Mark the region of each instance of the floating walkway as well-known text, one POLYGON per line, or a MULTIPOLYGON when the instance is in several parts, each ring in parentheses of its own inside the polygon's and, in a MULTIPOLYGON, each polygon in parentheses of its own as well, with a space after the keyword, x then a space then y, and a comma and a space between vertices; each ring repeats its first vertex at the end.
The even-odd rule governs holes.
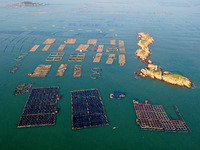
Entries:
POLYGON ((50 44, 50 45, 54 43, 56 40, 57 39, 46 39, 46 41, 42 43, 45 44, 50 44))
POLYGON ((98 53, 102 53, 103 51, 104 45, 99 45, 97 51, 98 53))
POLYGON ((93 62, 94 63, 99 63, 101 61, 102 53, 97 53, 95 57, 94 55, 93 62))
POLYGON ((90 46, 88 45, 80 44, 82 45, 78 45, 80 46, 75 50, 78 51, 87 51, 88 47, 90 46))
POLYGON ((69 39, 66 41, 63 42, 66 44, 75 44, 76 40, 77 39, 69 39))
POLYGON ((97 39, 89 39, 87 43, 89 45, 93 44, 93 45, 97 44, 97 39))
POLYGON ((80 78, 81 76, 82 70, 82 66, 80 65, 75 65, 74 70, 73 78, 80 78))
POLYGON ((110 44, 112 45, 116 45, 116 40, 112 39, 114 40, 110 40, 110 44))
POLYGON ((48 51, 48 50, 51 46, 49 43, 48 45, 44 45, 46 46, 41 50, 44 51, 48 51))
POLYGON ((12 95, 14 96, 26 93, 30 93, 29 92, 31 88, 34 84, 35 83, 21 83, 19 84, 18 84, 16 88, 15 89, 15 90, 12 95))
POLYGON ((38 49, 40 45, 35 45, 30 51, 30 52, 34 52, 38 49))
POLYGON ((61 64, 56 74, 56 76, 63 76, 65 71, 67 68, 68 64, 61 64))
POLYGON ((63 52, 51 52, 50 54, 46 59, 46 61, 61 61, 65 53, 63 52))
POLYGON ((25 106, 21 117, 19 123, 17 127, 19 128, 28 127, 42 126, 55 125, 56 116, 57 108, 57 97, 59 93, 59 87, 52 87, 48 88, 33 88, 31 92, 25 106))
POLYGON ((83 90, 71 91, 71 95, 72 121, 72 129, 80 129, 85 128, 102 126, 109 125, 108 121, 104 107, 100 94, 98 89, 90 89, 86 90, 83 90))
POLYGON ((125 55, 119 55, 119 62, 120 66, 123 66, 125 63, 125 55))
POLYGON ((57 50, 58 51, 63 51, 63 49, 64 49, 66 45, 65 44, 61 44, 57 50))
POLYGON ((106 64, 112 64, 115 58, 115 54, 109 54, 108 58, 106 62, 106 64))
POLYGON ((46 77, 52 65, 39 65, 34 71, 34 73, 30 76, 33 77, 46 77))
POLYGON ((120 53, 126 53, 124 45, 124 41, 123 40, 119 40, 119 45, 120 53))
POLYGON ((83 62, 85 58, 85 53, 73 53, 70 55, 70 59, 69 57, 68 61, 75 62, 83 62))

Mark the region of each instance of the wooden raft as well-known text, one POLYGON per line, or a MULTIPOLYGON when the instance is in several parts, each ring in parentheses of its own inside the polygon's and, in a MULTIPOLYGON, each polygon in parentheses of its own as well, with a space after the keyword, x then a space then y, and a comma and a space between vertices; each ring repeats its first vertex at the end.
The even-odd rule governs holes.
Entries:
POLYGON ((82 66, 80 65, 75 65, 74 70, 73 78, 80 78, 81 76, 82 66))
POLYGON ((93 62, 95 63, 99 63, 101 61, 102 53, 97 53, 96 56, 93 57, 93 62))
POLYGON ((110 41, 111 46, 112 45, 116 45, 116 39, 115 41, 114 39, 110 41))
POLYGON ((97 39, 89 39, 87 43, 88 44, 93 44, 93 45, 97 44, 97 39))
POLYGON ((64 49, 66 45, 65 44, 61 44, 57 50, 58 51, 63 51, 63 49, 64 49))
POLYGON ((66 41, 63 42, 66 44, 75 44, 76 40, 77 39, 69 39, 66 41))
POLYGON ((34 52, 38 49, 40 45, 35 45, 30 51, 30 52, 34 52))
POLYGON ((49 49, 51 45, 49 44, 45 46, 42 50, 43 51, 48 51, 48 49, 49 49))
POLYGON ((79 45, 79 46, 76 50, 76 51, 80 51, 80 50, 84 51, 88 51, 87 50, 89 46, 90 45, 84 45, 83 44, 79 45))
POLYGON ((112 64, 115 58, 115 54, 109 54, 109 56, 106 62, 106 64, 112 64))
POLYGON ((125 63, 125 55, 119 55, 119 63, 122 67, 125 63))
POLYGON ((56 74, 56 76, 63 76, 65 71, 67 68, 68 64, 61 64, 56 74))
POLYGON ((124 45, 124 41, 123 40, 119 40, 119 45, 120 53, 126 53, 124 45))
POLYGON ((34 71, 34 73, 30 76, 33 77, 46 77, 52 65, 39 65, 34 71))
POLYGON ((56 39, 46 39, 46 41, 42 43, 45 44, 53 44, 54 43, 56 39))
POLYGON ((103 51, 104 45, 99 45, 97 51, 98 53, 102 53, 103 51))

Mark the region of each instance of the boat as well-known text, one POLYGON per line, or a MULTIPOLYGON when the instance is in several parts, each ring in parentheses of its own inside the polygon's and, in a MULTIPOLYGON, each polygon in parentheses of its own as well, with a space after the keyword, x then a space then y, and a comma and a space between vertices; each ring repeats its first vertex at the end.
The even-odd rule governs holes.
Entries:
POLYGON ((93 51, 97 51, 98 48, 96 44, 95 44, 93 48, 92 49, 93 51))
POLYGON ((110 94, 110 98, 115 99, 120 99, 125 97, 125 94, 120 91, 112 91, 114 92, 110 94))

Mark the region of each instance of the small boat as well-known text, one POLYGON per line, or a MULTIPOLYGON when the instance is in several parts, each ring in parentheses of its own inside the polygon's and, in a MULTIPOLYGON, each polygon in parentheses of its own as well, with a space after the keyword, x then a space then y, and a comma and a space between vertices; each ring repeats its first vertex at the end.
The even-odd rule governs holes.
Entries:
POLYGON ((93 51, 97 51, 98 48, 96 44, 95 44, 93 48, 92 49, 93 51))
POLYGON ((32 73, 28 73, 28 76, 32 76, 33 74, 32 73))
POLYGON ((110 98, 115 99, 120 99, 126 96, 125 95, 125 94, 120 91, 112 91, 114 92, 110 94, 110 98))

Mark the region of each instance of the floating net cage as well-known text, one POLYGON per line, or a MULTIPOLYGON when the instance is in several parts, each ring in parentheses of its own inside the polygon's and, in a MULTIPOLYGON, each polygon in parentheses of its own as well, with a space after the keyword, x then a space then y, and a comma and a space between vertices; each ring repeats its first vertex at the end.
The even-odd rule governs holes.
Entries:
POLYGON ((95 67, 91 69, 92 72, 97 73, 101 73, 102 71, 102 69, 98 67, 95 67))
POLYGON ((101 76, 101 74, 99 73, 93 73, 90 75, 91 79, 99 79, 101 76))

